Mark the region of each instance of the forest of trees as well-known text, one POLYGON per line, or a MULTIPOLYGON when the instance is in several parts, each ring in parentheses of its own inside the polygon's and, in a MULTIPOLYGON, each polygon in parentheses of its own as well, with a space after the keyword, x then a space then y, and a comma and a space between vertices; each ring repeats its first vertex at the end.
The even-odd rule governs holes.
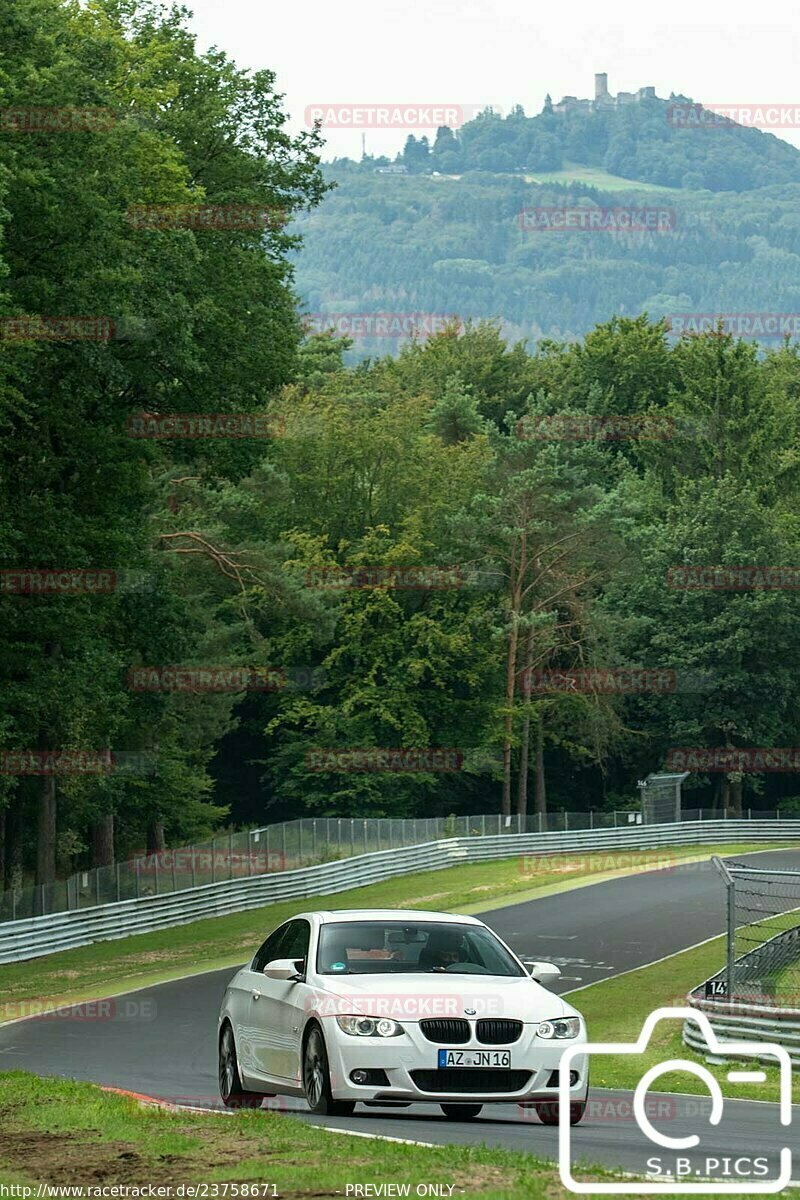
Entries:
MULTIPOLYGON (((459 315, 462 319, 501 318, 506 339, 576 339, 614 314, 629 316, 645 311, 655 318, 688 313, 800 313, 800 184, 786 184, 743 193, 602 191, 584 184, 530 184, 520 177, 470 173, 461 178, 387 177, 338 164, 324 168, 327 179, 338 184, 318 209, 299 215, 295 224, 304 241, 297 258, 297 288, 310 314, 398 311, 459 315), (665 208, 674 214, 673 228, 663 233, 547 232, 521 227, 520 213, 539 207, 665 208)), ((386 340, 358 338, 349 359, 387 352, 386 340)))
MULTIPOLYGON (((290 262, 316 216, 259 230, 139 227, 126 216, 134 205, 248 204, 291 215, 342 201, 326 190, 316 133, 290 136, 270 72, 244 73, 217 51, 199 55, 180 15, 124 0, 69 7, 50 0, 15 0, 1 16, 4 106, 88 106, 117 114, 102 132, 19 132, 2 142, 0 318, 100 316, 113 322, 114 337, 98 340, 0 338, 0 570, 4 581, 23 570, 113 571, 117 585, 101 594, 40 594, 0 587, 0 834, 4 884, 36 879, 206 835, 212 828, 315 814, 376 816, 621 807, 635 802, 636 780, 663 764, 671 747, 794 746, 799 708, 797 594, 790 589, 678 589, 666 581, 676 565, 793 566, 800 562, 798 451, 800 355, 786 344, 767 352, 720 334, 670 340, 663 324, 635 314, 609 319, 581 340, 509 345, 492 322, 456 325, 397 354, 346 366, 347 341, 303 334, 290 262), (273 437, 131 438, 131 419, 139 414, 270 414, 273 437), (457 749, 462 769, 446 773, 321 770, 313 750, 369 748, 457 749), (168 667, 269 669, 281 685, 227 690, 136 689, 130 672, 168 667), (638 694, 528 686, 532 672, 615 669, 673 672, 675 687, 638 694), (81 753, 111 749, 115 762, 151 763, 151 769, 51 770, 81 753), (605 437, 603 420, 639 419, 648 436, 605 437), (34 752, 49 766, 36 775, 7 766, 34 752), (437 586, 395 586, 406 567, 437 586)), ((686 802, 730 811, 792 802, 792 775, 715 774, 689 780, 686 802)), ((773 264, 775 284, 796 235, 778 188, 765 202, 785 216, 785 249, 752 244, 752 260, 773 264)), ((532 287, 545 287, 557 269, 531 260, 519 268, 532 287)), ((390 201, 381 217, 353 211, 353 232, 393 220, 390 201)), ((402 289, 406 267, 399 248, 384 272, 402 289)), ((720 232, 720 262, 737 238, 720 232)))
MULTIPOLYGON (((781 183, 800 182, 800 151, 771 133, 724 119, 681 96, 672 95, 668 100, 647 97, 618 107, 574 108, 559 113, 548 104, 536 117, 527 117, 519 104, 505 117, 488 109, 456 131, 440 126, 434 139, 410 134, 398 160, 412 173, 436 171, 449 175, 473 171, 505 172, 547 172, 561 170, 567 163, 599 167, 613 175, 664 187, 717 192, 738 192, 781 183)), ((366 159, 360 167, 364 171, 390 160, 366 159)))

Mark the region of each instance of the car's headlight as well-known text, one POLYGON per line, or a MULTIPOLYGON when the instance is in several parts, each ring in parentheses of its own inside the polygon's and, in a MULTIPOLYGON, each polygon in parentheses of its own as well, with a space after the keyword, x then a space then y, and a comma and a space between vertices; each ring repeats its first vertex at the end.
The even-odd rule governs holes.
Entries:
POLYGON ((379 1019, 361 1016, 337 1016, 336 1020, 343 1032, 352 1036, 385 1038, 397 1036, 405 1032, 401 1024, 389 1019, 379 1019))
POLYGON ((578 1036, 581 1026, 580 1017, 568 1017, 549 1020, 539 1023, 537 1030, 537 1037, 544 1039, 568 1039, 578 1036))

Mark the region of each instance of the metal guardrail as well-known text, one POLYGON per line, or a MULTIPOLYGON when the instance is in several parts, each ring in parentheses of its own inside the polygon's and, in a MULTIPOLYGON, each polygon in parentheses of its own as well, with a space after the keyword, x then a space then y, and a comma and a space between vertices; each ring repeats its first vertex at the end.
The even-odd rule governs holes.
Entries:
MULTIPOLYGON (((800 1068, 800 1010, 744 1003, 740 1001, 729 1002, 705 999, 692 994, 687 998, 690 1006, 706 1014, 716 1035, 722 1040, 735 1040, 755 1042, 774 1042, 786 1047, 794 1067, 800 1068)), ((698 1027, 687 1019, 683 1028, 683 1042, 700 1054, 709 1054, 709 1049, 698 1027)))
MULTIPOLYGON (((44 884, 22 886, 18 880, 13 887, 0 893, 0 923, 83 909, 154 895, 163 895, 205 885, 324 863, 368 853, 407 847, 443 839, 617 828, 649 823, 639 811, 589 812, 558 811, 505 816, 499 813, 420 818, 360 818, 309 817, 242 831, 227 830, 204 842, 147 854, 144 850, 132 854, 127 860, 80 871, 67 878, 44 884)), ((716 819, 708 810, 682 810, 681 821, 716 819)), ((780 812, 756 812, 756 821, 781 820, 780 812)), ((753 819, 753 810, 747 809, 747 819, 753 819)))
POLYGON ((317 907, 324 907, 328 896, 399 875, 463 864, 518 856, 542 856, 578 850, 596 856, 614 850, 654 849, 683 845, 711 845, 726 841, 746 840, 752 842, 800 839, 800 820, 698 821, 571 832, 488 835, 484 837, 458 837, 354 856, 349 858, 293 870, 268 873, 73 911, 29 918, 0 924, 0 964, 20 961, 105 940, 112 940, 263 906, 277 901, 314 896, 317 907))
MULTIPOLYGON (((754 1042, 774 1042, 785 1046, 795 1067, 800 1068, 800 1009, 797 996, 787 997, 782 1003, 763 991, 759 998, 736 995, 732 998, 708 998, 705 993, 708 984, 726 983, 728 972, 726 967, 695 989, 687 998, 689 1005, 708 1016, 713 1032, 722 1040, 744 1040, 754 1042)), ((737 986, 742 982, 749 988, 758 983, 766 987, 774 985, 776 973, 791 963, 800 960, 800 926, 795 926, 776 935, 755 949, 737 959, 735 963, 737 986)), ((708 1048, 698 1027, 687 1020, 683 1028, 683 1042, 696 1051, 708 1054, 708 1048)))

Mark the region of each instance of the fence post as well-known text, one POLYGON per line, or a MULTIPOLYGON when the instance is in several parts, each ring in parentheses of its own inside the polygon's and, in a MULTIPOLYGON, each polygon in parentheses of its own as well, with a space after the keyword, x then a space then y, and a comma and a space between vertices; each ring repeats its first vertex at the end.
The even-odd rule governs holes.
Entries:
POLYGON ((287 870, 286 836, 286 827, 287 823, 284 821, 281 825, 282 835, 282 869, 287 870))
POLYGON ((215 844, 215 838, 212 838, 211 849, 211 861, 212 883, 216 882, 216 867, 215 844))
POLYGON ((95 868, 95 892, 96 902, 99 907, 100 904, 100 887, 99 868, 95 868))
POLYGON ((593 830, 594 826, 593 815, 593 811, 594 810, 590 809, 590 830, 593 830))
POLYGON ((160 894, 159 889, 159 875, 158 856, 159 852, 156 852, 153 856, 155 871, 155 893, 157 896, 160 894))
POLYGON ((317 855, 317 818, 312 818, 312 856, 316 861, 317 855))
POLYGON ((735 946, 736 922, 735 881, 726 864, 718 856, 714 855, 711 861, 722 876, 727 890, 727 923, 726 988, 728 1002, 733 1001, 735 994, 735 946))
POLYGON ((564 812, 564 828, 566 832, 569 828, 568 823, 568 814, 566 810, 564 812))
POLYGON ((228 856, 229 860, 229 879, 233 879, 233 830, 230 828, 229 833, 228 856))
POLYGON ((177 891, 176 868, 176 851, 173 851, 172 856, 172 891, 173 893, 177 891))
POLYGON ((120 879, 120 863, 121 862, 117 861, 116 866, 116 900, 119 902, 121 898, 120 879))
POLYGON ((538 818, 539 832, 541 833, 543 830, 543 817, 544 815, 540 810, 538 814, 538 818))

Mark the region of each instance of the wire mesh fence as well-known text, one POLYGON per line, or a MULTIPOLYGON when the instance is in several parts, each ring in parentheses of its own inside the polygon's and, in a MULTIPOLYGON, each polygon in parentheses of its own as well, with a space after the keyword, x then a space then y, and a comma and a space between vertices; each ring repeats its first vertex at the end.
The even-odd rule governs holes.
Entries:
POLYGON ((727 962, 725 970, 706 985, 707 997, 771 1007, 800 1009, 800 872, 776 869, 757 868, 741 863, 715 860, 724 877, 727 889, 727 962))
MULTIPOLYGON (((79 871, 68 878, 46 885, 18 886, 0 893, 0 922, 81 909, 150 895, 162 895, 196 886, 315 865, 365 853, 398 848, 453 837, 576 831, 622 827, 642 823, 641 812, 619 810, 612 812, 554 812, 507 816, 498 813, 430 818, 304 818, 251 830, 224 833, 199 844, 149 854, 142 852, 108 866, 79 871)), ((709 810, 683 810, 682 820, 716 819, 720 815, 709 810)), ((748 812, 746 817, 779 818, 779 813, 748 812)))

